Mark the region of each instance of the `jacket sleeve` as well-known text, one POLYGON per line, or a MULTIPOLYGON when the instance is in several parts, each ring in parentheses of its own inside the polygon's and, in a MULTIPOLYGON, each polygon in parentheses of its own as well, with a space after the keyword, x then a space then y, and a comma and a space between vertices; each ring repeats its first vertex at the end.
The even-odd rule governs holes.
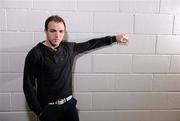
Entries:
POLYGON ((37 97, 36 84, 35 80, 36 82, 37 68, 37 57, 33 51, 30 51, 26 57, 25 62, 24 68, 23 83, 23 88, 26 100, 30 109, 36 114, 39 115, 42 111, 42 110, 37 97))
POLYGON ((112 44, 114 42, 116 42, 116 37, 114 36, 107 36, 105 37, 92 39, 88 41, 80 43, 75 43, 74 48, 74 50, 77 54, 87 51, 101 47, 112 44))

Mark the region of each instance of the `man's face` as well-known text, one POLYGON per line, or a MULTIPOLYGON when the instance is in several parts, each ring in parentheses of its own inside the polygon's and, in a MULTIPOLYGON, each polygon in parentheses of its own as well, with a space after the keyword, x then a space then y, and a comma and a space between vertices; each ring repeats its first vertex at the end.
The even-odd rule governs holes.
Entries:
POLYGON ((58 47, 60 43, 63 39, 65 31, 65 28, 63 22, 56 22, 52 21, 48 23, 48 29, 46 30, 45 31, 47 39, 51 44, 53 47, 58 47))

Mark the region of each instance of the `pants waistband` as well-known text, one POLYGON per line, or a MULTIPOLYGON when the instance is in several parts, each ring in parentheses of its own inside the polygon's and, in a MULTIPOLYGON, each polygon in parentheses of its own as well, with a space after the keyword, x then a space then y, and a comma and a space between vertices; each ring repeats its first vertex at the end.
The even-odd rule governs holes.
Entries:
POLYGON ((59 99, 56 101, 48 103, 48 105, 53 105, 58 104, 56 105, 61 105, 68 101, 72 98, 72 95, 71 95, 67 97, 62 99, 59 99))

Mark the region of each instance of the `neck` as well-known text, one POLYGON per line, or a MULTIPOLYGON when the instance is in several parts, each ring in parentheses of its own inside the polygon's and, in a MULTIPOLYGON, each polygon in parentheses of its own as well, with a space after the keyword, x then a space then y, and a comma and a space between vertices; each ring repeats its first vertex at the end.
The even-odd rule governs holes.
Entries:
POLYGON ((56 51, 58 49, 55 49, 59 46, 55 46, 48 40, 46 40, 44 44, 49 47, 56 51))

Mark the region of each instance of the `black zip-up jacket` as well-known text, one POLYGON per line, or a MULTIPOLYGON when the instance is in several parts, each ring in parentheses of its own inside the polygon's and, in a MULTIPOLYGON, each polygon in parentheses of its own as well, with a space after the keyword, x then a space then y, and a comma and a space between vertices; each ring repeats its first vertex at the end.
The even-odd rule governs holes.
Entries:
POLYGON ((86 51, 107 45, 109 45, 116 41, 116 37, 114 36, 111 37, 109 36, 106 37, 93 39, 85 42, 80 43, 70 42, 61 42, 56 52, 52 49, 44 45, 42 42, 38 44, 30 50, 26 57, 25 62, 23 80, 23 88, 26 99, 29 106, 32 111, 38 115, 42 112, 44 106, 45 106, 50 102, 56 101, 58 99, 64 98, 70 95, 72 95, 72 67, 75 56, 82 52, 86 51))

